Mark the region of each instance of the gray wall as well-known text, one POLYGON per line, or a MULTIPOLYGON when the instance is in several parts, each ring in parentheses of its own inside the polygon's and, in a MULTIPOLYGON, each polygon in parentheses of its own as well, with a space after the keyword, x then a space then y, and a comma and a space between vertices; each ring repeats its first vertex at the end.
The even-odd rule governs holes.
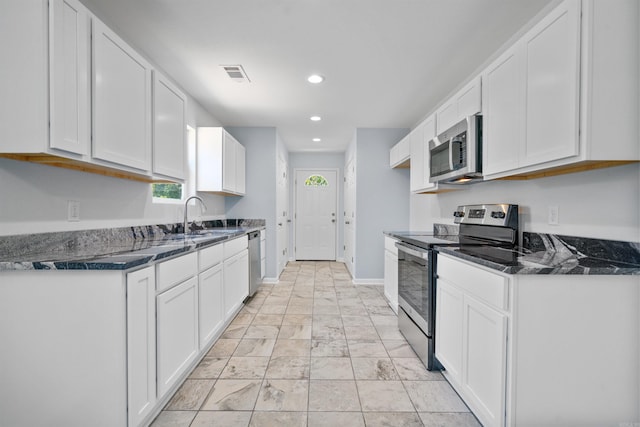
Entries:
POLYGON ((271 278, 276 277, 276 184, 275 180, 276 172, 276 146, 277 136, 275 127, 224 127, 227 131, 235 137, 246 150, 246 195, 241 197, 225 197, 226 218, 250 218, 266 220, 266 272, 265 276, 271 278))
MULTIPOLYGON (((337 232, 337 245, 338 249, 336 255, 337 259, 342 259, 344 255, 343 245, 344 237, 343 231, 344 223, 344 187, 343 185, 344 153, 318 153, 294 152, 289 154, 289 176, 291 177, 289 198, 290 202, 290 212, 295 213, 294 198, 295 186, 294 182, 295 176, 294 169, 312 168, 323 169, 321 168, 334 169, 338 169, 337 181, 338 183, 338 193, 337 221, 338 225, 337 232)), ((293 257, 294 237, 294 233, 292 228, 289 238, 289 252, 293 257)))
POLYGON ((355 280, 380 279, 384 278, 384 230, 403 230, 409 227, 409 169, 390 169, 389 164, 389 149, 408 133, 409 129, 391 129, 359 128, 356 132, 356 253, 355 280))

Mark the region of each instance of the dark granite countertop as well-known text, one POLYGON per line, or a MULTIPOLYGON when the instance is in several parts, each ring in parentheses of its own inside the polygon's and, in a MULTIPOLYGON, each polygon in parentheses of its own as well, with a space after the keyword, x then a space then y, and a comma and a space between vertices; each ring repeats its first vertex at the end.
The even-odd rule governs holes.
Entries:
POLYGON ((264 220, 219 220, 204 223, 189 234, 182 234, 178 224, 151 226, 139 226, 109 229, 34 234, 0 237, 0 272, 11 270, 127 270, 152 264, 158 261, 194 251, 265 228, 264 220))
POLYGON ((472 247, 458 246, 437 248, 438 252, 451 255, 483 266, 509 274, 582 275, 640 275, 640 247, 639 243, 546 234, 524 232, 523 237, 523 245, 514 249, 510 249, 486 246, 472 247))
MULTIPOLYGON (((509 274, 582 275, 640 275, 640 243, 547 234, 524 232, 521 246, 511 249, 492 246, 470 246, 462 245, 434 246, 438 252, 469 261, 485 267, 509 274)), ((434 233, 420 232, 384 232, 385 235, 409 242, 426 234, 430 234, 437 238, 441 231, 434 228, 434 233)))

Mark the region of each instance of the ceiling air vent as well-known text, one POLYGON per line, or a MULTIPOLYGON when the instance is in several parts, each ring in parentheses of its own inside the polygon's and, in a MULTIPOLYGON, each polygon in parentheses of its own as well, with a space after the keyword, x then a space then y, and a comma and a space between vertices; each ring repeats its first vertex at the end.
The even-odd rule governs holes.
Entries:
POLYGON ((249 78, 241 65, 229 65, 225 66, 223 65, 222 67, 229 77, 234 81, 240 83, 250 82, 249 78))

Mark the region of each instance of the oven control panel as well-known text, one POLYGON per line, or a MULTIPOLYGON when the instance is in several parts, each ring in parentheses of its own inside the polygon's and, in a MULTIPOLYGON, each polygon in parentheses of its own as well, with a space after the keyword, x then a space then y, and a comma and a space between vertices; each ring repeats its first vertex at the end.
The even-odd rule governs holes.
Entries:
POLYGON ((488 204, 484 205, 467 205, 459 206, 453 214, 455 224, 478 224, 482 225, 509 226, 515 225, 517 228, 518 214, 518 206, 510 204, 488 204))

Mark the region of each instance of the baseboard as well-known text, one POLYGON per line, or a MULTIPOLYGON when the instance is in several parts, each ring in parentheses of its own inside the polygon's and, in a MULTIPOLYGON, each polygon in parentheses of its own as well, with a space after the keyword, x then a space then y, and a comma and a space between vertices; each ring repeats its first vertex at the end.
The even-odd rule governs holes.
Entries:
POLYGON ((384 284, 384 279, 355 279, 355 278, 351 281, 356 285, 374 285, 383 286, 384 284))
POLYGON ((279 279, 276 277, 265 277, 262 279, 262 283, 265 284, 275 284, 279 283, 279 279))
POLYGON ((344 263, 345 261, 345 259, 343 258, 336 258, 336 262, 339 262, 344 263))

